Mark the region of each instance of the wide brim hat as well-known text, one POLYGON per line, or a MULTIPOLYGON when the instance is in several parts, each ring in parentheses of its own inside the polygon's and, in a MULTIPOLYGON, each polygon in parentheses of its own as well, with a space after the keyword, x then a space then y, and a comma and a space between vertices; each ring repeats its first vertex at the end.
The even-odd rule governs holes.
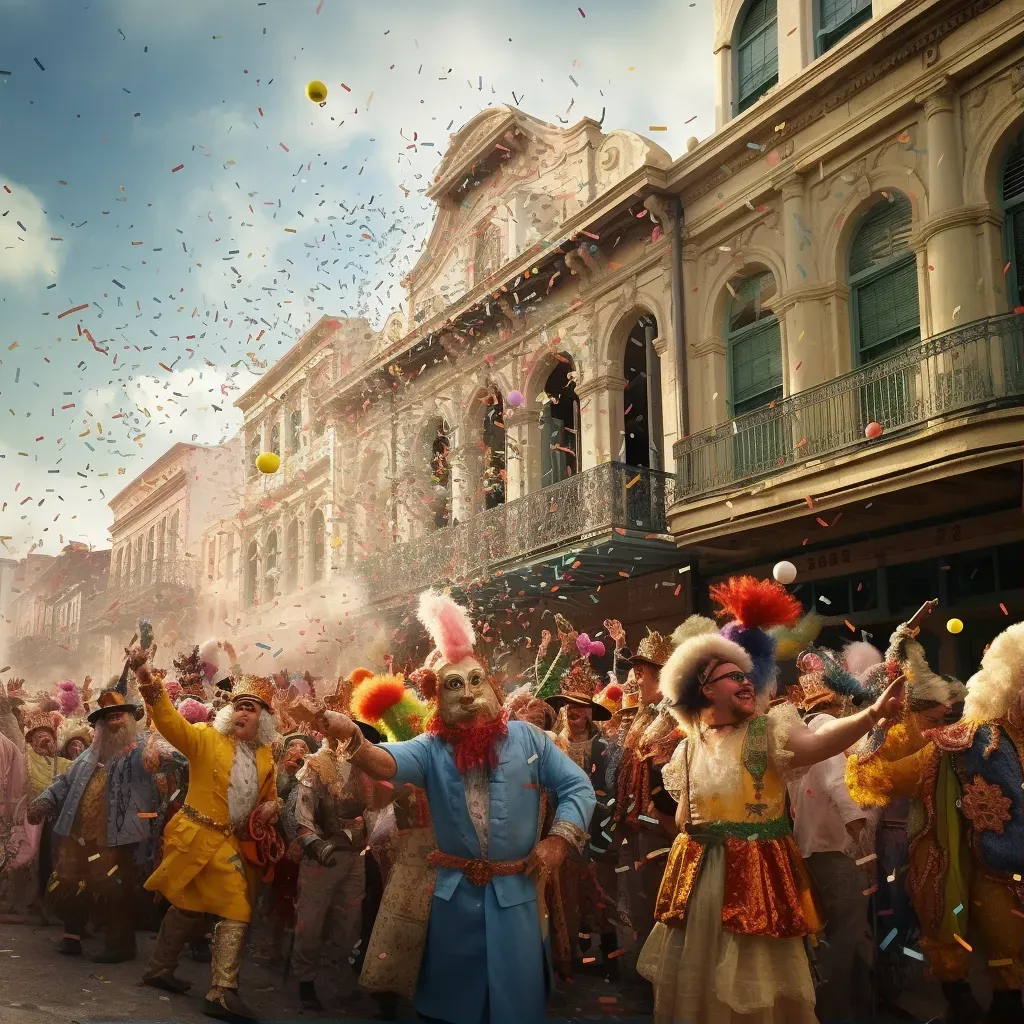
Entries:
POLYGON ((145 707, 125 700, 121 701, 103 704, 89 713, 86 720, 92 725, 111 714, 123 712, 132 714, 137 722, 145 718, 145 707))
POLYGON ((545 702, 556 711, 567 705, 581 706, 590 708, 593 721, 606 721, 610 719, 612 712, 585 694, 568 693, 562 692, 546 698, 545 702))
POLYGON ((36 708, 24 712, 22 721, 25 739, 28 740, 33 733, 42 729, 50 730, 56 743, 58 732, 58 727, 54 720, 52 713, 36 708))
POLYGON ((92 743, 93 731, 87 723, 81 720, 74 720, 70 719, 63 722, 57 734, 58 756, 64 756, 64 751, 73 740, 80 739, 87 747, 92 743))

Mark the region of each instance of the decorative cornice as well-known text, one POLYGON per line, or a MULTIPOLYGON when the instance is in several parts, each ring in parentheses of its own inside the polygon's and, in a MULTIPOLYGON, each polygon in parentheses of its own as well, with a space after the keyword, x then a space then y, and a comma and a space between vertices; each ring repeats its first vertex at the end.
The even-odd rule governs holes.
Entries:
POLYGON ((778 315, 782 315, 801 302, 818 301, 834 298, 848 299, 850 290, 849 286, 839 281, 832 281, 827 283, 790 289, 776 301, 775 310, 778 315))
POLYGON ((980 226, 987 223, 1000 228, 1004 221, 1004 215, 986 203, 959 207, 934 215, 919 225, 913 236, 914 247, 925 247, 932 237, 941 232, 963 226, 980 226))
POLYGON ((951 79, 947 76, 943 75, 927 84, 922 90, 915 95, 914 102, 925 110, 927 116, 930 117, 939 112, 953 112, 955 108, 955 93, 951 79))
POLYGON ((803 200, 806 194, 806 182, 804 174, 791 172, 773 183, 773 188, 780 193, 784 202, 788 200, 797 199, 803 200))
POLYGON ((612 373, 606 373, 594 377, 579 384, 576 388, 576 395, 581 401, 597 392, 623 392, 628 382, 622 376, 612 373))
POLYGON ((690 344, 689 348, 691 353, 694 357, 699 358, 709 355, 725 356, 727 349, 726 343, 720 338, 716 336, 711 336, 690 344))
MULTIPOLYGON (((720 152, 707 158, 721 161, 719 170, 703 180, 683 197, 684 208, 715 189, 734 175, 736 171, 760 159, 768 152, 778 148, 833 111, 845 105, 858 93, 876 81, 885 77, 912 58, 924 52, 963 25, 999 4, 1002 0, 973 0, 901 46, 867 64, 863 71, 843 78, 844 83, 812 107, 788 117, 769 134, 768 123, 786 108, 786 102, 781 102, 766 124, 759 139, 752 136, 751 130, 737 135, 735 140, 737 147, 742 139, 747 141, 747 147, 730 156, 720 152)), ((801 80, 808 79, 805 73, 785 84, 784 91, 779 93, 780 100, 787 98, 791 104, 798 100, 796 96, 785 96, 790 90, 798 88, 801 80)))

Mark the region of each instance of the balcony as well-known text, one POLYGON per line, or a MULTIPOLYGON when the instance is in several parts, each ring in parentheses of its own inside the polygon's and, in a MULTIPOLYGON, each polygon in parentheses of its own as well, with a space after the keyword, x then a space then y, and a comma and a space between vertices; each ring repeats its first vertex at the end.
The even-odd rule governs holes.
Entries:
POLYGON ((247 504, 267 499, 275 499, 301 486, 308 476, 321 469, 326 469, 330 453, 330 432, 326 431, 318 437, 310 437, 307 444, 293 451, 285 450, 281 458, 281 465, 278 471, 272 474, 263 474, 249 467, 245 490, 247 504))
POLYGON ((546 488, 477 515, 468 520, 366 558, 359 567, 372 600, 377 603, 412 595, 430 586, 458 585, 463 587, 521 572, 532 575, 538 561, 554 562, 554 577, 561 581, 564 590, 595 586, 637 573, 637 559, 644 559, 643 572, 653 572, 675 562, 675 548, 667 535, 667 509, 674 497, 673 475, 608 462, 546 488), (564 569, 572 561, 573 570, 564 569))
POLYGON ((692 501, 736 489, 778 473, 848 454, 873 443, 864 436, 869 422, 881 424, 885 441, 909 437, 948 418, 1020 405, 1024 399, 1024 315, 1005 315, 967 324, 751 413, 687 437, 673 446, 677 472, 677 501, 692 501))
POLYGON ((167 602, 194 598, 197 587, 195 562, 190 558, 156 559, 121 577, 111 576, 106 589, 95 594, 88 600, 83 611, 83 621, 89 629, 104 630, 123 617, 136 618, 140 616, 155 615, 167 610, 160 605, 167 602))

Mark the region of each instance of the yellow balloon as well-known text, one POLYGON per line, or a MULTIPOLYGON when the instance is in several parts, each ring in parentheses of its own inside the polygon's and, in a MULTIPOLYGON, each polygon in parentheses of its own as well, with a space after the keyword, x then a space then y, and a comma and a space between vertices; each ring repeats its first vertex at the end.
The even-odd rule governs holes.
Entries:
POLYGON ((258 471, 264 474, 273 474, 280 468, 281 460, 280 456, 272 452, 262 452, 256 459, 255 464, 258 471))
POLYGON ((319 104, 326 100, 328 91, 326 86, 322 81, 315 80, 308 83, 306 89, 307 96, 311 101, 319 104))
POLYGON ((952 634, 957 634, 961 633, 964 627, 963 622, 957 618, 951 618, 946 625, 948 632, 952 634))

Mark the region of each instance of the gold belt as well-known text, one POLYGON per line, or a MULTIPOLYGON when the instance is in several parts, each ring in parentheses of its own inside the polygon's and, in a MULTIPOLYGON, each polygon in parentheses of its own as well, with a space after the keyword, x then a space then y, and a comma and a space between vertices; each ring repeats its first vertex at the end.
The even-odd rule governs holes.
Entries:
POLYGON ((233 826, 219 823, 186 803, 181 807, 181 813, 190 820, 201 826, 228 837, 234 834, 235 830, 233 826))

